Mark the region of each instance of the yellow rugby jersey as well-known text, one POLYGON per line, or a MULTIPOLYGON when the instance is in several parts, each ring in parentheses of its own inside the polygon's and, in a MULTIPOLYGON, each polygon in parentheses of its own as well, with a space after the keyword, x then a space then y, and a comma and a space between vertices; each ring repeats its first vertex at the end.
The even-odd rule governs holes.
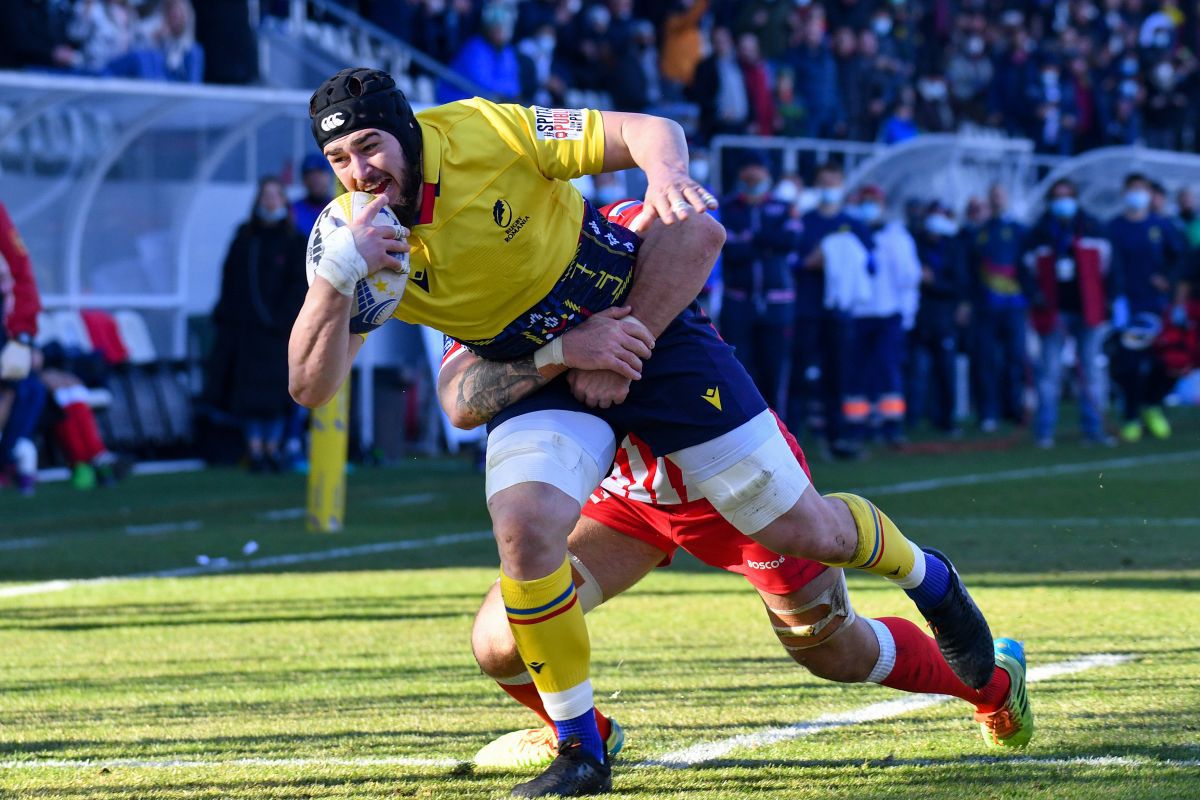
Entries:
POLYGON ((601 113, 588 109, 551 109, 496 104, 478 97, 433 108, 416 114, 423 134, 424 193, 421 223, 411 231, 410 279, 395 316, 407 322, 425 324, 457 339, 484 340, 494 336, 549 293, 574 258, 583 217, 583 198, 569 179, 602 171, 604 136, 601 113))

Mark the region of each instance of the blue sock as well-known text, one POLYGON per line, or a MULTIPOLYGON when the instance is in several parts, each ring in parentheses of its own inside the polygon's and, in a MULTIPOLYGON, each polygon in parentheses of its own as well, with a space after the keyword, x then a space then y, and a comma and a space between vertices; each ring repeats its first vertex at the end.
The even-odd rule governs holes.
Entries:
POLYGON ((598 729, 594 709, 590 710, 574 718, 564 721, 554 720, 560 742, 573 735, 578 737, 584 749, 603 764, 606 756, 606 748, 598 729))
POLYGON ((950 571, 942 560, 928 553, 922 553, 925 559, 926 569, 925 575, 921 584, 914 588, 905 590, 906 594, 912 599, 919 609, 930 609, 938 605, 948 594, 950 586, 950 571))

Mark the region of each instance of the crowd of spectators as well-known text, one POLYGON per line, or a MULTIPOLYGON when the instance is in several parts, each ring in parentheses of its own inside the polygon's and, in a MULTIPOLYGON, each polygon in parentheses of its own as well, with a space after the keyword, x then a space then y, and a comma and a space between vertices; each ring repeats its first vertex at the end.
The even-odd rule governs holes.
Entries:
POLYGON ((860 456, 869 435, 898 446, 913 427, 928 423, 954 437, 971 416, 984 434, 995 433, 1005 421, 1029 426, 1039 447, 1052 447, 1059 432, 1058 413, 1063 385, 1071 385, 1078 404, 1082 441, 1100 445, 1137 441, 1145 434, 1164 439, 1172 434, 1163 402, 1177 379, 1200 366, 1200 226, 1195 193, 1185 189, 1171 203, 1164 188, 1141 173, 1129 173, 1121 184, 1122 211, 1110 220, 1098 220, 1080 206, 1077 187, 1067 179, 1052 184, 1039 218, 1021 221, 1012 212, 1004 186, 993 186, 987 197, 973 197, 960 212, 936 200, 889 208, 881 190, 870 185, 847 196, 838 164, 820 166, 812 189, 802 189, 797 176, 774 177, 767 159, 751 154, 741 163, 736 188, 720 207, 729 238, 721 260, 724 289, 718 325, 770 401, 785 412, 790 427, 815 433, 833 457, 860 456), (968 356, 971 414, 962 414, 959 361, 968 356), (1105 425, 1110 394, 1120 412, 1116 425, 1105 425), (1079 380, 1068 381, 1063 359, 1070 352, 1079 380), (1027 387, 1035 388, 1036 401, 1026 403, 1027 387))
POLYGON ((257 79, 257 57, 254 32, 250 28, 248 0, 208 0, 194 5, 190 0, 0 0, 0 69, 23 69, 57 73, 181 82, 250 83, 257 79))
MULTIPOLYGON (((780 134, 896 143, 921 132, 946 132, 971 124, 1031 138, 1042 153, 1073 154, 1098 145, 1142 142, 1162 148, 1194 148, 1200 83, 1195 52, 1200 48, 1200 14, 1194 6, 1167 0, 1069 0, 1051 3, 1002 0, 710 0, 345 0, 345 5, 454 69, 498 97, 526 102, 561 104, 567 87, 609 93, 615 109, 637 111, 685 100, 700 106, 702 139, 717 133, 780 134)), ((461 94, 444 86, 440 101, 461 94)))

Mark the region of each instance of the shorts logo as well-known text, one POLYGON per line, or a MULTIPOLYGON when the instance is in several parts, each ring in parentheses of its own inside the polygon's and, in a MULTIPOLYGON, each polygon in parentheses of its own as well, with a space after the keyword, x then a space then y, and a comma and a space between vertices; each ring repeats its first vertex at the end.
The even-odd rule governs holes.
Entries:
POLYGON ((579 109, 552 109, 534 106, 535 120, 535 132, 538 140, 582 140, 584 135, 585 121, 584 111, 579 109))
POLYGON ((327 116, 320 121, 320 126, 323 131, 328 132, 343 125, 346 122, 343 116, 343 112, 337 112, 327 116))
POLYGON ((510 205, 506 200, 500 199, 494 204, 492 212, 493 219, 496 225, 502 228, 506 228, 512 223, 513 213, 510 205))
POLYGON ((751 569, 762 570, 770 570, 780 568, 786 561, 786 557, 781 557, 771 561, 758 561, 747 559, 746 563, 751 569))
POLYGON ((709 403, 719 411, 723 411, 720 395, 718 387, 712 387, 702 394, 702 398, 709 403))

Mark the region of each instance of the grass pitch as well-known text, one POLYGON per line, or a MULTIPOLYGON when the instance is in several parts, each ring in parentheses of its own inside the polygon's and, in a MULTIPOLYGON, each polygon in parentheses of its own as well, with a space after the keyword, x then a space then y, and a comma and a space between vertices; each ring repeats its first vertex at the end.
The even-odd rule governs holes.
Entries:
MULTIPOLYGON (((462 765, 478 747, 500 733, 534 723, 478 673, 467 648, 473 611, 496 573, 480 479, 466 462, 451 459, 352 475, 348 529, 337 535, 305 534, 295 508, 303 503, 301 478, 251 477, 230 471, 134 479, 112 491, 78 495, 65 486, 44 486, 32 502, 0 495, 0 798, 489 798, 503 796, 523 775, 478 773, 462 765), (177 576, 102 581, 97 578, 172 572, 177 576)), ((788 659, 769 630, 756 597, 741 578, 707 571, 685 558, 589 616, 598 702, 626 726, 628 741, 614 774, 617 797, 697 800, 747 798, 1200 798, 1200 418, 1181 421, 1174 440, 1112 450, 1065 446, 1046 454, 1026 447, 885 457, 854 465, 813 464, 820 489, 866 489, 918 541, 945 549, 959 566, 997 633, 1026 640, 1031 668, 1102 654, 1120 656, 1032 686, 1038 732, 1031 747, 1017 756, 984 749, 966 705, 955 701, 772 742, 759 733, 906 697, 881 687, 833 685, 810 677, 788 659), (745 734, 744 745, 677 770, 650 764, 668 753, 745 734)), ((903 593, 874 578, 853 576, 850 591, 860 614, 916 616, 903 593)))

